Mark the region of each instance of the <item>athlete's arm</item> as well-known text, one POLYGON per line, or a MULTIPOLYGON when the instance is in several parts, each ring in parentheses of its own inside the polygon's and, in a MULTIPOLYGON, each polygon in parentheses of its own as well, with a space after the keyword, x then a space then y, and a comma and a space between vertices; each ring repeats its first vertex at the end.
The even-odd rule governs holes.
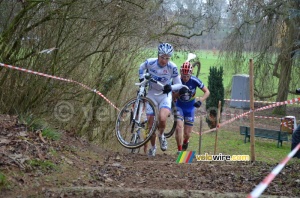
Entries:
POLYGON ((147 59, 145 62, 140 65, 139 70, 139 79, 143 79, 145 77, 143 76, 146 69, 147 69, 146 65, 147 67, 147 61, 148 63, 147 59))
POLYGON ((209 97, 210 93, 210 92, 207 87, 204 86, 201 90, 205 93, 204 94, 201 98, 200 96, 200 101, 203 102, 209 97))
POLYGON ((173 91, 174 91, 178 90, 182 88, 182 84, 179 76, 177 74, 177 76, 173 78, 173 85, 171 85, 173 91))

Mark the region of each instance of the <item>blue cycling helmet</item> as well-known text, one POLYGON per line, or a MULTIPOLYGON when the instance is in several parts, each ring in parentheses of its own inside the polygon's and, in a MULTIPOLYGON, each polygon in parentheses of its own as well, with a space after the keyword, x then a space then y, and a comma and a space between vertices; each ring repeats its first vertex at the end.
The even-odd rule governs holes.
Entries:
POLYGON ((173 45, 171 45, 167 43, 161 43, 158 47, 158 54, 159 56, 164 55, 172 56, 174 50, 172 46, 173 45))

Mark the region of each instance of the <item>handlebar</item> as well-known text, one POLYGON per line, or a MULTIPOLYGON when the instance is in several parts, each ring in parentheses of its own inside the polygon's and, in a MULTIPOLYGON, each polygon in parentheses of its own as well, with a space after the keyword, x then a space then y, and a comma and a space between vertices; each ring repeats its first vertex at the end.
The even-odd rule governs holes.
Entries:
POLYGON ((159 85, 162 87, 164 87, 164 85, 158 81, 152 78, 152 77, 149 73, 145 73, 147 74, 144 74, 144 78, 145 80, 139 83, 135 83, 135 85, 139 86, 144 85, 150 81, 159 85))

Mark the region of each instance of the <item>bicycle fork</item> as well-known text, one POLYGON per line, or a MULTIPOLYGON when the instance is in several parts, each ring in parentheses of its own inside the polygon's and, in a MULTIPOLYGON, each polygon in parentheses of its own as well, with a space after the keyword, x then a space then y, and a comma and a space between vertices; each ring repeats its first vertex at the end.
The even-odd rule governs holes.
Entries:
POLYGON ((135 124, 137 124, 137 125, 139 129, 142 128, 141 124, 140 120, 141 122, 141 117, 144 106, 143 102, 141 102, 139 98, 138 98, 135 103, 134 108, 134 110, 132 118, 132 132, 133 132, 135 124))

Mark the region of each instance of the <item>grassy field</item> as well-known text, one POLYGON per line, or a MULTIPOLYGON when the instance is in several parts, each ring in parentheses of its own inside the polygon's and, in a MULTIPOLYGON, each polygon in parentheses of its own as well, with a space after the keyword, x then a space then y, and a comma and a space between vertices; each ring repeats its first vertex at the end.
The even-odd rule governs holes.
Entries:
MULTIPOLYGON (((249 155, 251 158, 250 146, 250 142, 244 143, 244 136, 239 134, 239 132, 231 131, 220 130, 218 133, 218 139, 217 143, 216 156, 220 153, 224 155, 249 155)), ((256 161, 262 161, 271 164, 279 163, 283 159, 284 159, 291 150, 291 142, 283 142, 282 147, 277 148, 277 140, 271 140, 256 138, 255 147, 255 153, 256 161)), ((212 155, 214 154, 216 131, 208 134, 204 134, 201 138, 200 154, 203 155, 206 153, 212 155)), ((190 141, 188 151, 196 151, 197 154, 199 154, 199 149, 200 135, 193 133, 190 141)), ((168 151, 169 154, 176 154, 177 148, 174 135, 172 137, 168 139, 169 146, 168 151)), ((294 163, 298 160, 292 160, 288 163, 294 163)))
MULTIPOLYGON (((217 63, 218 59, 217 55, 214 55, 212 51, 198 51, 194 52, 190 52, 196 54, 197 58, 199 59, 201 63, 201 67, 199 79, 207 86, 207 82, 209 73, 209 68, 212 66, 218 66, 217 63)), ((173 57, 172 60, 178 67, 179 70, 181 66, 186 60, 188 55, 188 53, 182 53, 179 55, 180 54, 176 54, 178 58, 173 57)), ((198 68, 194 68, 194 70, 193 74, 196 75, 197 69, 198 68)), ((192 60, 191 62, 193 62, 192 60)))

